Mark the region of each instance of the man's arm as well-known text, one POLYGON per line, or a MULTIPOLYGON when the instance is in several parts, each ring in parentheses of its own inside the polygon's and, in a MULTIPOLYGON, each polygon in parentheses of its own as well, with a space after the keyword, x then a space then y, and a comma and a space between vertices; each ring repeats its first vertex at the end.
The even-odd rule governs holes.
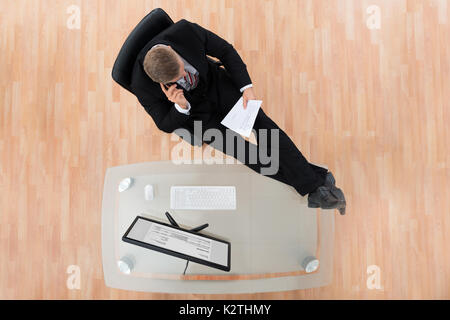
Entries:
POLYGON ((222 63, 231 76, 238 89, 242 88, 252 83, 245 64, 233 46, 225 40, 214 33, 202 27, 196 23, 190 22, 186 20, 205 47, 205 54, 218 58, 222 63))
POLYGON ((190 115, 190 112, 191 106, 189 102, 187 102, 187 106, 181 106, 176 103, 174 103, 176 109, 180 112, 185 114, 190 115))
POLYGON ((247 85, 240 89, 241 92, 244 92, 247 88, 251 88, 252 86, 252 84, 248 84, 250 85, 247 85))
POLYGON ((153 119, 157 127, 164 132, 171 133, 175 130, 179 128, 189 119, 190 115, 185 113, 179 112, 176 108, 173 103, 168 100, 167 101, 151 97, 147 94, 145 100, 137 98, 146 111, 153 119))

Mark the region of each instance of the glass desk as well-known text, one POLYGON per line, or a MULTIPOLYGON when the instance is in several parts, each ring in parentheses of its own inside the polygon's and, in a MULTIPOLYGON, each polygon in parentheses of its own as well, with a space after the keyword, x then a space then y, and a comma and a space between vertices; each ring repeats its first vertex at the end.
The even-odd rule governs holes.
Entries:
POLYGON ((171 293, 196 293, 215 294, 269 292, 295 290, 328 285, 332 279, 332 267, 335 211, 307 208, 307 197, 300 196, 294 188, 257 173, 242 164, 175 164, 170 161, 140 163, 108 168, 105 176, 102 207, 102 258, 105 282, 107 286, 126 290, 171 293), (137 215, 169 223, 165 215, 167 210, 182 228, 189 229, 208 223, 208 227, 198 232, 229 241, 231 245, 231 271, 227 272, 190 261, 184 276, 186 260, 124 242, 120 239, 137 215), (236 210, 170 210, 170 187, 177 185, 228 185, 236 187, 236 210), (302 266, 303 259, 314 255, 320 262, 319 268, 313 272, 307 273, 302 266), (130 274, 120 272, 117 262, 124 257, 130 257, 135 262, 130 274), (146 201, 144 195, 144 188, 148 183, 154 186, 154 200, 146 201), (133 181, 129 189, 119 193, 118 186, 125 177, 131 177, 133 181))

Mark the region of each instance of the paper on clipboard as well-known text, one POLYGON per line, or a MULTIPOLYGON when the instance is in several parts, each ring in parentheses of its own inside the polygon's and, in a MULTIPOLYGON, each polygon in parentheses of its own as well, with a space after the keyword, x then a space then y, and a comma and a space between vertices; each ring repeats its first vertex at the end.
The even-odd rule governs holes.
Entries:
POLYGON ((239 134, 240 134, 248 138, 251 134, 255 120, 263 100, 247 100, 247 109, 244 109, 243 104, 243 97, 241 97, 236 103, 230 111, 221 122, 223 125, 239 134))

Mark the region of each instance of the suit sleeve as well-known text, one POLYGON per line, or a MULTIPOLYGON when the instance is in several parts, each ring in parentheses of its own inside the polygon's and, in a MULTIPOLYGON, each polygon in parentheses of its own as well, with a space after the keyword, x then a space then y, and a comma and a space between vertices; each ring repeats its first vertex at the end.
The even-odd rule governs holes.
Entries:
POLYGON ((184 123, 189 119, 190 115, 182 113, 177 110, 172 102, 159 99, 147 96, 145 100, 141 99, 138 99, 141 104, 144 108, 146 112, 150 115, 159 129, 167 133, 171 133, 175 130, 183 126, 184 123))
POLYGON ((241 88, 252 83, 245 64, 233 46, 225 40, 214 33, 204 28, 196 23, 190 22, 186 20, 190 25, 199 39, 205 47, 206 54, 218 58, 223 64, 225 68, 231 76, 237 88, 241 88))

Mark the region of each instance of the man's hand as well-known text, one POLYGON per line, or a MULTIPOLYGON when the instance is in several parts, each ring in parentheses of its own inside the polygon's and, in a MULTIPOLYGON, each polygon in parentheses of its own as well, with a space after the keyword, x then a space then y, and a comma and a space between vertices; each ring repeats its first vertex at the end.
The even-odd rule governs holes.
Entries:
POLYGON ((187 109, 188 103, 185 97, 182 89, 176 89, 176 84, 174 84, 167 89, 166 90, 164 86, 161 82, 160 84, 161 88, 167 97, 170 102, 176 103, 181 107, 185 109, 187 109))
POLYGON ((243 101, 244 109, 246 109, 248 100, 256 100, 256 98, 254 94, 253 89, 252 87, 245 89, 243 93, 243 101))

